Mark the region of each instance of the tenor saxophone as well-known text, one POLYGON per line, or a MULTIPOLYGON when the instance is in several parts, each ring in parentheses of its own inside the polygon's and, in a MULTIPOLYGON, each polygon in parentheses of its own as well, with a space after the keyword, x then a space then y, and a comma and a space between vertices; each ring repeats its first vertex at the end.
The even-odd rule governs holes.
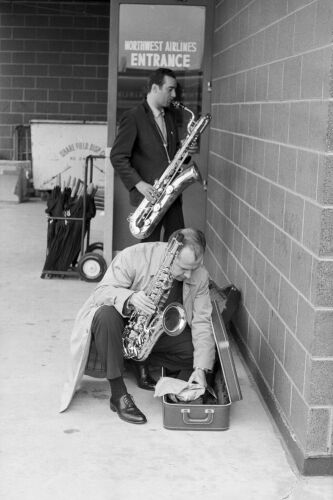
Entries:
POLYGON ((211 119, 211 115, 207 114, 196 120, 193 112, 182 104, 174 101, 172 104, 177 108, 183 109, 191 114, 190 120, 187 125, 187 135, 175 156, 161 176, 154 184, 156 194, 154 202, 151 202, 145 197, 136 209, 128 218, 130 231, 135 238, 140 239, 147 238, 153 231, 171 205, 184 189, 196 181, 202 182, 201 174, 197 166, 194 162, 187 167, 183 167, 184 162, 189 154, 189 148, 193 142, 197 139, 207 126, 211 119))
POLYGON ((139 361, 144 361, 149 355, 157 341, 163 332, 171 336, 177 336, 183 331, 187 323, 185 311, 181 303, 175 302, 171 302, 164 310, 163 307, 169 294, 173 279, 171 271, 171 266, 182 247, 183 235, 180 234, 172 239, 168 246, 161 265, 157 273, 153 279, 146 293, 148 297, 152 300, 156 308, 154 314, 147 314, 139 310, 134 310, 131 315, 122 335, 123 349, 124 358, 139 361))

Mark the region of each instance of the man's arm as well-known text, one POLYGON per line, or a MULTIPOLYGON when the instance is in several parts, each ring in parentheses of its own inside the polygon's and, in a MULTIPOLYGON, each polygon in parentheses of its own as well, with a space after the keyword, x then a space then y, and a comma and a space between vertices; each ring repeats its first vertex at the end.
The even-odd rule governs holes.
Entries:
POLYGON ((125 248, 114 258, 109 267, 102 280, 97 286, 93 295, 93 301, 96 306, 107 305, 113 305, 121 315, 128 316, 130 311, 127 307, 141 310, 149 314, 154 312, 155 306, 149 297, 135 285, 139 276, 143 276, 144 273, 143 268, 148 265, 142 252, 143 245, 139 244, 125 248))
POLYGON ((209 290, 209 277, 206 270, 202 270, 204 273, 197 289, 193 304, 193 313, 191 325, 192 336, 192 340, 194 348, 194 362, 193 367, 208 370, 212 369, 215 358, 215 343, 211 321, 212 307, 209 290))
POLYGON ((107 305, 111 305, 115 307, 121 315, 123 312, 124 304, 133 293, 133 289, 132 288, 136 270, 136 253, 134 247, 128 247, 116 255, 106 272, 102 280, 97 286, 93 295, 93 300, 96 306, 107 305))
POLYGON ((120 176, 125 186, 129 191, 135 187, 149 202, 155 202, 155 191, 152 185, 144 181, 133 167, 131 163, 132 153, 135 142, 137 138, 137 126, 133 115, 125 113, 120 121, 119 130, 110 154, 111 162, 114 168, 120 176))
POLYGON ((134 116, 130 113, 125 113, 121 118, 117 135, 111 150, 110 158, 113 167, 118 173, 125 186, 128 190, 132 189, 142 180, 137 171, 132 167, 131 160, 133 148, 137 137, 137 128, 134 116))
POLYGON ((207 387, 206 374, 212 370, 215 359, 215 342, 213 334, 211 318, 212 308, 208 284, 209 286, 208 272, 206 277, 200 284, 194 299, 192 325, 191 323, 192 340, 194 348, 193 359, 193 371, 188 382, 191 384, 196 383, 203 387, 207 387))

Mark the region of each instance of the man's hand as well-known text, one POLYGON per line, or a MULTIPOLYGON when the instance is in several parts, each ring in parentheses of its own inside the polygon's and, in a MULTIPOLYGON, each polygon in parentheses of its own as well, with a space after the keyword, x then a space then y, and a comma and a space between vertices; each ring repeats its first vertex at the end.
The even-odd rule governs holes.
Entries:
POLYGON ((195 368, 190 377, 188 383, 190 384, 197 383, 202 387, 207 387, 205 372, 203 369, 199 368, 195 368))
POLYGON ((157 195, 157 191, 155 189, 151 184, 147 183, 144 181, 139 181, 135 186, 136 188, 149 202, 154 203, 157 195))
POLYGON ((148 314, 152 314, 154 313, 156 309, 155 305, 151 299, 146 295, 144 291, 140 291, 132 294, 130 298, 130 305, 131 305, 137 310, 143 311, 144 313, 148 314))

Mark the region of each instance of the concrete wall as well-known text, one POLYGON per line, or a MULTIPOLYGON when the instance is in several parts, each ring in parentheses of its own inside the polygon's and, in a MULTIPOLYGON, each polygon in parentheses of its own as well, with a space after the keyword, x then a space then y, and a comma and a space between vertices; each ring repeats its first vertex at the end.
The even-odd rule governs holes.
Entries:
POLYGON ((28 125, 31 119, 91 120, 105 121, 107 114, 107 93, 109 30, 109 1, 65 2, 45 1, 37 2, 0 2, 0 159, 13 159, 13 137, 16 126, 28 125))
POLYGON ((264 396, 283 432, 301 469, 306 473, 327 473, 327 466, 332 467, 333 389, 333 231, 333 187, 332 70, 333 5, 331 0, 223 0, 216 2, 213 57, 213 84, 207 216, 208 266, 213 277, 221 286, 231 281, 242 291, 243 303, 235 324, 239 343, 264 396))

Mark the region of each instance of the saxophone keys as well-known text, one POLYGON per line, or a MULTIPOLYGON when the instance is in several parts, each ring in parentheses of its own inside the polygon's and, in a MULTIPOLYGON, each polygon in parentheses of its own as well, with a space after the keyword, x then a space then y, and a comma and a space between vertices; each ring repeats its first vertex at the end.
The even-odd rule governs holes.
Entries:
POLYGON ((140 233, 140 229, 136 226, 132 226, 131 229, 133 235, 135 236, 139 234, 140 233))
POLYGON ((145 338, 139 338, 138 341, 138 345, 140 348, 143 344, 144 345, 145 340, 143 339, 145 338))

